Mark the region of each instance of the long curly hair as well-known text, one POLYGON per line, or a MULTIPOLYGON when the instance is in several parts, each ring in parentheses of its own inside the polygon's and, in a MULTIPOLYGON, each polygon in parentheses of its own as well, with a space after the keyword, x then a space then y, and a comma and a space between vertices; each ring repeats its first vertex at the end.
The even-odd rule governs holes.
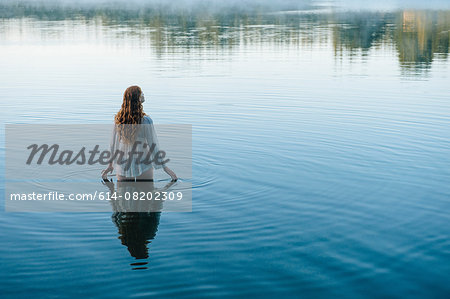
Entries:
POLYGON ((123 102, 120 110, 115 116, 115 122, 117 129, 119 133, 119 138, 123 140, 128 143, 133 141, 138 128, 141 123, 143 117, 146 115, 143 110, 143 106, 141 100, 142 91, 140 87, 135 85, 127 88, 123 95, 123 102))

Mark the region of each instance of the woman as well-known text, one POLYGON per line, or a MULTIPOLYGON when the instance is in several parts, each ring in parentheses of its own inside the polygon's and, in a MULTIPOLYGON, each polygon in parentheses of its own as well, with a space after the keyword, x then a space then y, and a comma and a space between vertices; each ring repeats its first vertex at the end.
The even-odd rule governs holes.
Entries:
MULTIPOLYGON (((145 100, 144 95, 140 87, 136 86, 130 86, 124 91, 122 107, 115 117, 115 125, 111 143, 111 153, 114 154, 118 150, 124 153, 129 153, 131 148, 136 149, 140 152, 143 152, 153 157, 148 161, 154 161, 155 153, 158 153, 159 149, 157 138, 152 119, 144 113, 142 104, 145 100), (136 148, 134 144, 140 145, 136 148)), ((153 168, 162 168, 171 177, 173 182, 177 180, 176 174, 164 164, 154 163, 142 163, 142 156, 132 155, 132 160, 124 166, 124 164, 119 163, 115 160, 110 163, 107 169, 102 171, 102 178, 107 180, 107 174, 113 171, 115 165, 118 181, 153 181, 153 168)))

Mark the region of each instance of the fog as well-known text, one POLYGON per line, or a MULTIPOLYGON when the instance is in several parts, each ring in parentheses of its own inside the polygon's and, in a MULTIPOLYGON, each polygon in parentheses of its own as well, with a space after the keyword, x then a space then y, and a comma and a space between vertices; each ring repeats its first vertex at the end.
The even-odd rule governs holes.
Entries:
POLYGON ((352 0, 336 0, 329 2, 334 2, 335 7, 340 7, 344 9, 355 10, 382 10, 389 11, 403 9, 450 9, 450 1, 446 0, 378 0, 374 1, 352 0))
POLYGON ((317 1, 309 0, 222 0, 134 0, 80 0, 76 1, 70 0, 0 0, 0 3, 4 5, 19 5, 42 6, 54 6, 74 8, 78 7, 85 8, 101 7, 135 9, 148 8, 163 9, 173 11, 206 9, 208 10, 219 11, 223 9, 250 10, 265 10, 269 11, 286 10, 292 10, 311 8, 317 1))
POLYGON ((133 9, 148 8, 155 8, 168 10, 172 11, 205 9, 213 11, 220 11, 224 9, 228 10, 233 9, 239 11, 245 10, 274 11, 291 11, 307 9, 330 8, 349 10, 386 10, 409 9, 450 9, 450 1, 446 0, 378 0, 374 1, 354 0, 169 0, 78 0, 0 0, 0 4, 6 5, 54 6, 91 8, 94 7, 109 7, 133 9))

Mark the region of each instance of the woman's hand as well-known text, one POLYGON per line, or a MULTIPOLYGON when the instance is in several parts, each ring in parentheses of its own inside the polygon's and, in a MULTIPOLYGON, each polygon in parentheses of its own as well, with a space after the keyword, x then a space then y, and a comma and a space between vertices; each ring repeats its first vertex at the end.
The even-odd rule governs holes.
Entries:
POLYGON ((109 164, 108 168, 106 168, 106 169, 102 171, 102 179, 105 180, 107 179, 107 174, 110 172, 112 172, 114 168, 113 168, 112 164, 109 164))
POLYGON ((115 191, 114 183, 113 182, 111 178, 111 180, 105 179, 103 179, 102 184, 107 186, 109 188, 110 192, 110 194, 113 194, 115 191))
POLYGON ((163 166, 164 171, 170 176, 173 182, 177 181, 178 178, 177 177, 175 173, 169 168, 165 166, 164 168, 163 166))

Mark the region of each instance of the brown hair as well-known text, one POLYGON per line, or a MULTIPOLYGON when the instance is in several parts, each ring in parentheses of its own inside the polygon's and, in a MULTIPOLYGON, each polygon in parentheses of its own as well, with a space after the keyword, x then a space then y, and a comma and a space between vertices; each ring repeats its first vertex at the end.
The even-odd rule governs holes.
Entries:
POLYGON ((142 118, 146 115, 143 110, 143 106, 140 98, 142 94, 142 89, 138 86, 129 86, 125 91, 123 95, 123 102, 120 110, 115 116, 115 123, 118 128, 120 138, 128 142, 134 140, 134 136, 136 132, 138 126, 134 126, 141 124, 142 118))

